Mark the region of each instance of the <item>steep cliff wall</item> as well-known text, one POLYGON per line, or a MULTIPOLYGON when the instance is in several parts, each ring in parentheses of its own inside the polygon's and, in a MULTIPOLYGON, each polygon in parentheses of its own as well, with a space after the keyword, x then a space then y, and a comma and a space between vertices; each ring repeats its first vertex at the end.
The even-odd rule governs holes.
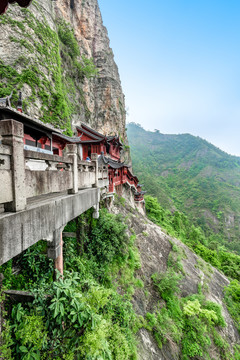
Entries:
MULTIPOLYGON (((149 221, 146 216, 133 209, 128 199, 124 205, 119 204, 111 208, 112 213, 121 214, 125 217, 128 227, 129 235, 136 234, 136 245, 140 254, 141 264, 134 275, 143 282, 143 286, 135 290, 132 300, 134 308, 137 314, 149 319, 148 326, 142 326, 138 333, 138 360, 167 360, 190 359, 220 359, 237 360, 239 355, 240 336, 233 319, 230 315, 226 305, 225 287, 229 286, 229 281, 223 274, 200 258, 179 240, 168 235, 158 226, 149 221), (188 323, 187 327, 183 327, 184 313, 179 312, 179 301, 185 303, 202 298, 206 306, 220 306, 221 312, 225 322, 224 326, 209 329, 208 335, 205 328, 202 340, 200 334, 200 323, 188 323), (180 274, 177 295, 174 299, 168 292, 167 297, 159 296, 172 286, 176 274, 180 274), (159 279, 168 279, 161 289, 154 286, 154 277, 156 273, 161 274, 159 279), (181 325, 175 328, 177 317, 181 325), (157 314, 158 320, 154 319, 153 313, 157 314), (204 339, 208 339, 208 345, 204 344, 204 339), (171 320, 167 317, 171 314, 171 320), (154 327, 149 326, 150 322, 154 327)), ((191 319, 194 319, 193 313, 191 319)))
POLYGON ((30 115, 41 118, 42 120, 67 129, 70 134, 72 125, 79 125, 82 120, 104 134, 113 134, 118 133, 126 142, 125 125, 125 103, 118 71, 109 42, 107 31, 103 24, 97 0, 60 0, 56 1, 46 0, 34 0, 28 9, 22 9, 15 5, 10 6, 7 14, 0 17, 0 29, 1 33, 0 46, 0 97, 10 93, 14 89, 12 105, 17 101, 17 90, 22 90, 24 101, 24 111, 30 115))

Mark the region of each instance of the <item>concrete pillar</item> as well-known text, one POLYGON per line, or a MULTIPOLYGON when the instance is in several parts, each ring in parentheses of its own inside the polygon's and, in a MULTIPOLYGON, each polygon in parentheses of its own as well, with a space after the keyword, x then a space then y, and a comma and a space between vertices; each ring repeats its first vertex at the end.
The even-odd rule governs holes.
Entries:
POLYGON ((12 178, 13 194, 13 201, 5 205, 5 211, 11 211, 15 212, 26 209, 25 177, 25 170, 24 147, 23 139, 24 133, 23 128, 23 124, 14 120, 9 120, 4 120, 0 121, 0 134, 2 137, 2 144, 5 145, 11 146, 12 150, 11 163, 12 178))
POLYGON ((94 219, 98 219, 99 217, 99 211, 100 195, 100 188, 98 188, 98 194, 97 199, 98 197, 97 202, 93 207, 94 211, 93 213, 93 217, 94 219))
POLYGON ((73 175, 73 180, 72 189, 68 190, 70 194, 74 194, 78 193, 78 169, 77 152, 77 145, 75 144, 67 144, 67 153, 73 160, 73 172, 72 177, 73 175))
POLYGON ((98 174, 99 176, 98 171, 98 154, 96 153, 92 153, 91 156, 91 161, 95 162, 96 167, 95 168, 95 182, 94 187, 98 187, 98 174))
POLYGON ((99 203, 93 206, 94 209, 93 216, 94 219, 98 219, 99 217, 99 203))
POLYGON ((61 233, 60 238, 60 242, 59 244, 60 248, 60 252, 58 257, 55 260, 55 269, 59 271, 62 276, 63 276, 63 247, 62 232, 61 233))
POLYGON ((53 234, 53 239, 50 243, 50 241, 48 241, 48 257, 54 259, 55 263, 55 269, 57 269, 63 276, 63 247, 62 232, 64 228, 63 227, 59 229, 54 231, 53 234))

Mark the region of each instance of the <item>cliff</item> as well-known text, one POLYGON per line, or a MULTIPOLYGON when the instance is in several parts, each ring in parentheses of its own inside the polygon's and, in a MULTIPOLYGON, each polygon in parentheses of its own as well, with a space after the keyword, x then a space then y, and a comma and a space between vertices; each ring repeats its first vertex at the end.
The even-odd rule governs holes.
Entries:
MULTIPOLYGON (((178 240, 169 236, 125 200, 118 197, 110 215, 104 208, 98 221, 92 220, 92 213, 85 214, 74 223, 67 225, 67 232, 81 232, 82 249, 84 253, 80 255, 78 239, 66 238, 64 244, 65 273, 60 282, 52 282, 53 265, 45 256, 46 244, 41 243, 23 253, 21 258, 8 263, 0 272, 4 272, 6 286, 22 290, 36 290, 36 299, 34 305, 27 306, 15 305, 5 331, 5 358, 10 359, 8 351, 19 357, 19 350, 23 359, 27 352, 43 357, 72 359, 76 356, 92 359, 133 359, 136 354, 134 336, 138 337, 138 358, 142 360, 173 359, 238 359, 240 338, 234 320, 229 316, 224 289, 230 281, 220 272, 206 263, 178 240), (16 260, 19 267, 17 276, 13 269, 16 260), (51 297, 44 296, 47 291, 51 297)), ((125 129, 125 104, 117 67, 110 47, 106 28, 103 26, 97 0, 59 0, 55 2, 48 0, 35 0, 27 10, 12 5, 7 14, 0 18, 0 96, 8 95, 13 90, 12 105, 16 103, 19 89, 23 93, 25 113, 65 129, 69 133, 83 121, 102 133, 109 134, 118 133, 127 145, 125 129)))
POLYGON ((148 220, 146 216, 135 211, 127 201, 124 207, 120 203, 110 210, 114 213, 123 215, 127 220, 129 235, 136 233, 135 243, 139 252, 141 265, 135 273, 136 278, 142 280, 142 287, 135 290, 132 300, 136 313, 149 321, 140 328, 138 334, 138 360, 211 359, 238 359, 239 354, 236 350, 240 343, 240 336, 235 324, 227 309, 225 289, 229 284, 229 280, 220 272, 194 253, 179 240, 169 235, 160 227, 148 220), (193 304, 196 299, 202 299, 203 303, 213 309, 215 305, 220 307, 225 324, 205 329, 202 340, 200 327, 208 326, 206 320, 201 324, 193 319, 197 314, 193 312, 189 318, 194 322, 184 323, 184 312, 179 309, 189 302, 193 304), (156 277, 162 286, 158 287, 156 277), (204 338, 209 340, 208 344, 204 342, 204 338), (175 296, 170 291, 174 288, 175 296), (153 274, 162 274, 157 277, 153 274), (174 277, 176 282, 174 285, 174 277))
POLYGON ((14 5, 10 5, 6 15, 0 16, 0 29, 1 33, 0 50, 0 97, 10 94, 11 90, 14 90, 12 104, 17 103, 17 90, 22 90, 24 102, 24 111, 28 114, 60 127, 71 133, 71 128, 82 121, 105 134, 120 134, 124 142, 126 140, 125 127, 125 103, 118 71, 109 42, 107 31, 103 24, 97 0, 59 0, 55 2, 48 0, 35 0, 26 10, 14 5))

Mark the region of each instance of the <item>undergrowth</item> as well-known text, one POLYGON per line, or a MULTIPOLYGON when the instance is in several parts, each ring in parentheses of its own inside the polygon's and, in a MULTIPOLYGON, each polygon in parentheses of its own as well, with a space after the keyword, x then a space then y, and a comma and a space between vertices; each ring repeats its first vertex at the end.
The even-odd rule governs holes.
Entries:
POLYGON ((236 280, 234 280, 230 282, 229 286, 225 288, 225 297, 224 297, 228 310, 232 317, 239 332, 240 334, 240 283, 236 280))
POLYGON ((150 196, 145 196, 147 216, 155 223, 162 227, 171 235, 178 238, 197 254, 207 262, 221 271, 227 276, 233 279, 240 280, 240 256, 228 251, 223 247, 216 250, 211 248, 211 239, 206 238, 200 227, 193 226, 185 215, 177 211, 173 213, 162 208, 157 199, 150 196))
POLYGON ((127 283, 130 278, 133 288, 135 285, 134 270, 140 266, 139 259, 134 243, 134 236, 128 237, 122 217, 113 215, 102 209, 98 220, 92 219, 92 211, 88 211, 75 221, 69 224, 64 231, 81 231, 83 244, 79 248, 79 238, 64 238, 64 279, 59 276, 57 281, 52 282, 53 270, 52 263, 48 260, 44 247, 45 243, 41 242, 29 249, 20 257, 15 265, 22 269, 16 277, 12 273, 12 261, 0 268, 4 275, 3 287, 29 290, 36 296, 32 303, 12 303, 8 300, 4 301, 8 319, 5 323, 2 337, 3 343, 0 348, 2 352, 3 359, 90 359, 115 359, 119 360, 136 359, 135 321, 136 316, 131 303, 127 283), (117 290, 118 286, 117 280, 127 287, 121 296, 117 290))
MULTIPOLYGON (((152 275, 152 282, 160 297, 153 312, 148 312, 144 317, 136 315, 131 302, 135 290, 144 286, 143 282, 135 277, 135 271, 141 267, 140 257, 135 244, 136 235, 127 236, 125 220, 122 216, 108 213, 106 209, 101 209, 99 220, 93 219, 91 209, 67 225, 64 232, 76 232, 76 238, 64 238, 64 278, 58 275, 57 281, 53 281, 53 262, 46 257, 46 243, 42 241, 27 250, 19 257, 2 266, 0 270, 4 275, 3 289, 11 289, 28 290, 34 294, 34 301, 13 303, 1 291, 1 300, 5 306, 5 320, 0 349, 3 359, 45 359, 132 360, 137 359, 137 344, 135 336, 139 329, 144 328, 152 332, 160 349, 166 345, 181 360, 200 359, 214 359, 211 350, 215 349, 221 360, 239 360, 239 346, 232 349, 221 334, 221 329, 226 326, 222 314, 222 308, 217 304, 207 300, 200 286, 197 293, 182 297, 180 283, 184 281, 185 274, 181 260, 186 257, 184 250, 173 243, 168 259, 168 267, 165 273, 156 273, 152 275)), ((226 303, 231 314, 239 322, 239 284, 235 279, 226 290, 226 303)))
MULTIPOLYGON (((165 344, 169 345, 175 355, 178 353, 179 359, 186 360, 199 358, 213 360, 212 349, 215 347, 223 360, 235 360, 239 359, 239 354, 237 346, 233 353, 228 343, 220 334, 219 330, 226 326, 222 313, 221 306, 211 301, 207 301, 200 287, 198 293, 189 295, 185 297, 181 297, 180 284, 184 277, 181 266, 176 266, 172 260, 173 252, 169 255, 168 267, 167 271, 163 274, 156 273, 151 276, 155 287, 157 289, 162 300, 153 313, 147 313, 144 319, 142 319, 142 323, 145 328, 153 333, 159 347, 162 348, 165 344)), ((178 264, 182 259, 178 257, 178 264)))

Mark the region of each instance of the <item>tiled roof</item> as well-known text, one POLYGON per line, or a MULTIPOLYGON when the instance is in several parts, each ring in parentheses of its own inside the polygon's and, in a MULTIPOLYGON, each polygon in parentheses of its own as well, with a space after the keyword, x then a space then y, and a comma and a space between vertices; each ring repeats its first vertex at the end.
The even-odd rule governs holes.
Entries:
POLYGON ((92 133, 81 127, 77 126, 76 128, 80 131, 89 136, 90 137, 91 137, 96 140, 101 141, 104 139, 104 136, 101 136, 95 135, 92 133))
POLYGON ((81 141, 80 142, 80 137, 71 137, 66 135, 53 132, 53 134, 52 135, 66 141, 66 142, 75 143, 80 143, 81 141))
POLYGON ((103 165, 108 165, 114 169, 118 169, 124 167, 130 168, 129 167, 128 165, 124 163, 118 162, 110 158, 106 157, 103 154, 99 156, 98 161, 99 165, 105 164, 103 165))
POLYGON ((105 135, 102 134, 91 128, 85 124, 83 123, 81 123, 81 126, 84 130, 84 128, 89 131, 89 132, 94 134, 99 137, 104 138, 105 138, 105 135))
POLYGON ((137 196, 143 195, 148 192, 146 191, 142 191, 140 192, 136 191, 135 194, 137 196))
POLYGON ((0 120, 2 120, 7 119, 5 114, 9 114, 13 120, 19 121, 27 125, 31 126, 31 125, 35 127, 35 128, 39 128, 39 130, 43 130, 57 133, 61 134, 63 132, 59 129, 54 128, 51 124, 44 123, 41 121, 37 119, 35 119, 25 114, 20 112, 13 108, 0 105, 0 120))
POLYGON ((117 141, 121 147, 122 146, 124 145, 120 142, 119 138, 120 137, 116 135, 114 136, 109 136, 105 137, 107 138, 107 141, 108 143, 114 141, 114 139, 116 143, 117 141))
POLYGON ((62 134, 53 133, 53 135, 59 138, 71 143, 86 144, 98 143, 102 140, 81 140, 81 136, 77 137, 72 137, 62 134))

